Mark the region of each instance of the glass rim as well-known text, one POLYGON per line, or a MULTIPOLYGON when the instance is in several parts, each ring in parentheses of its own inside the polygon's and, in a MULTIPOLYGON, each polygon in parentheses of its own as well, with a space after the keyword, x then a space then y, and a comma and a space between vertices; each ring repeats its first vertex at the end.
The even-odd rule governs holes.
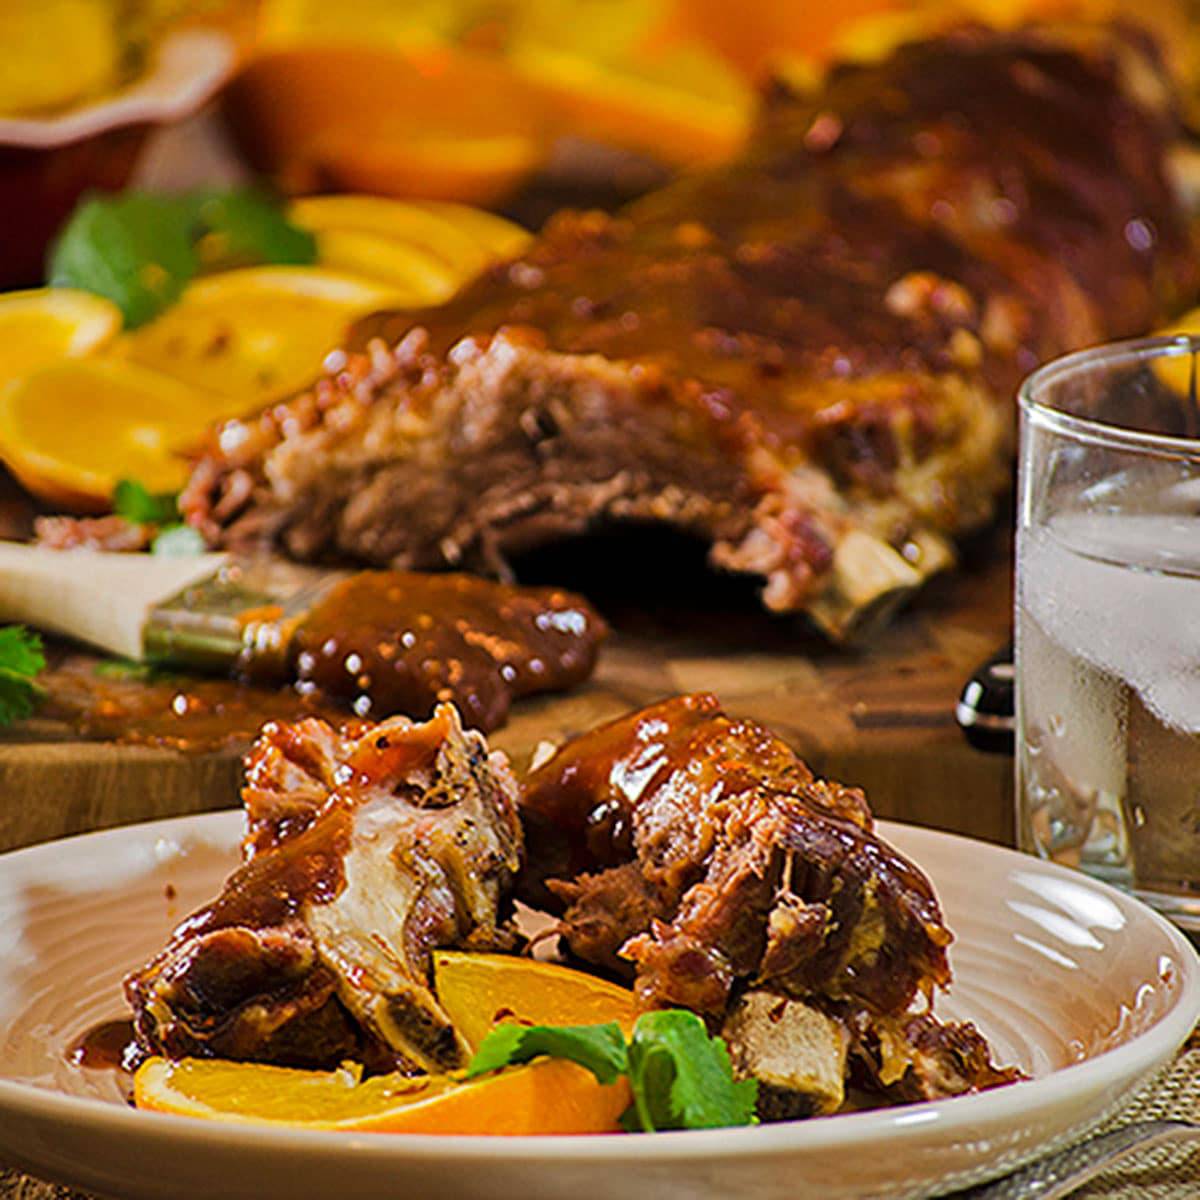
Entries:
MULTIPOLYGON (((1021 414, 1082 442, 1145 454, 1178 458, 1200 459, 1200 438, 1155 433, 1069 413, 1038 397, 1040 393, 1061 379, 1103 366, 1140 363, 1159 357, 1181 357, 1185 354, 1200 355, 1200 336, 1184 333, 1114 341, 1058 357, 1038 368, 1024 379, 1018 389, 1018 401, 1021 414)), ((1197 361, 1197 383, 1200 388, 1200 365, 1197 361)))

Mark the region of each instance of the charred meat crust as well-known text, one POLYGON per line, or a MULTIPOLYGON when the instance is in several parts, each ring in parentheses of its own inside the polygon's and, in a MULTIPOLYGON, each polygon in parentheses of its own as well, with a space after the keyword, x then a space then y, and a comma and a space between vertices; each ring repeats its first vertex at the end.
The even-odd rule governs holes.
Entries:
POLYGON ((182 497, 187 517, 218 545, 271 540, 297 557, 504 572, 507 554, 615 519, 669 522, 709 540, 714 565, 761 576, 770 609, 809 612, 836 636, 851 624, 827 603, 866 604, 838 575, 861 569, 838 557, 853 532, 918 569, 905 588, 919 584, 927 539, 956 536, 986 521, 1009 482, 1012 389, 1034 363, 1074 347, 1150 329, 1194 290, 1200 274, 1195 235, 1167 177, 1167 157, 1180 126, 1167 101, 1128 84, 1130 61, 1143 75, 1152 51, 1125 31, 1066 45, 1045 34, 968 31, 903 48, 884 63, 838 70, 812 98, 776 92, 740 162, 680 181, 617 215, 564 214, 521 260, 496 268, 442 310, 368 318, 347 355, 311 393, 219 431, 182 497))

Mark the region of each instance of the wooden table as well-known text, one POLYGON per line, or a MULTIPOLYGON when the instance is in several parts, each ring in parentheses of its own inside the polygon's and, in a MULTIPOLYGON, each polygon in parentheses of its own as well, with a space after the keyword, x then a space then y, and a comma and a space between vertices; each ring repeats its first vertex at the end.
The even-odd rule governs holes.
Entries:
MULTIPOLYGON (((593 681, 572 693, 522 702, 492 741, 521 765, 541 740, 558 740, 672 692, 715 690, 731 712, 761 719, 795 745, 816 771, 864 787, 878 815, 935 826, 1000 842, 1012 837, 1011 758, 979 753, 968 746, 954 722, 953 707, 965 678, 1007 639, 1010 626, 1010 573, 1005 545, 986 547, 979 563, 933 583, 914 606, 865 648, 841 649, 828 646, 789 619, 772 618, 760 610, 749 587, 684 565, 665 592, 639 602, 636 567, 608 550, 587 560, 593 577, 580 578, 580 565, 558 560, 553 570, 596 597, 618 630, 606 646, 593 681), (615 561, 633 576, 607 596, 595 572, 610 572, 615 561)), ((0 849, 122 823, 235 805, 241 764, 237 754, 183 755, 170 751, 69 740, 64 728, 37 721, 5 731, 0 742, 0 849)))

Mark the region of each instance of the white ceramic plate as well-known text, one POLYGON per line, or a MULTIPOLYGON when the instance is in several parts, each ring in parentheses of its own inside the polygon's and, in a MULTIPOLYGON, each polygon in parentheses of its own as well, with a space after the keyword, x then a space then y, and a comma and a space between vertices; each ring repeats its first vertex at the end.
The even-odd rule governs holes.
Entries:
POLYGON ((120 978, 155 953, 178 918, 213 895, 235 861, 241 814, 228 812, 140 825, 47 844, 0 857, 0 1157, 52 1178, 128 1200, 205 1197, 256 1200, 335 1195, 341 1200, 406 1196, 521 1197, 525 1200, 675 1198, 924 1197, 993 1177, 1078 1135, 1104 1117, 1173 1055, 1200 1014, 1200 961, 1179 933, 1136 900, 1064 869, 981 843, 911 827, 884 825, 885 834, 929 872, 958 939, 951 953, 957 981, 938 1011, 978 1022, 1003 1062, 1015 1062, 1036 1078, 1030 1082, 955 1100, 757 1128, 627 1136, 508 1138, 312 1133, 275 1127, 233 1126, 136 1111, 122 1104, 114 1075, 71 1067, 62 1052, 73 1037, 101 1019, 123 1015, 120 978))

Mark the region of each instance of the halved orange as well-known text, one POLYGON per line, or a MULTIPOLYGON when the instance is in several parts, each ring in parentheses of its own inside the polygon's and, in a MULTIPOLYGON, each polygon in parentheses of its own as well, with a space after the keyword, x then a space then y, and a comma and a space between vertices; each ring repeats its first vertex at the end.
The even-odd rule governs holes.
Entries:
POLYGON ((441 1004, 468 1045, 474 1050, 496 1024, 509 1020, 546 1025, 586 1025, 617 1021, 628 1036, 639 1012, 632 991, 582 971, 512 955, 439 951, 434 953, 434 987, 441 1004))
POLYGON ((174 1062, 154 1057, 140 1067, 135 1077, 135 1102, 139 1108, 223 1121, 280 1123, 312 1129, 366 1132, 517 1135, 528 1134, 572 1134, 614 1132, 631 1096, 625 1079, 601 1086, 587 1070, 567 1061, 544 1059, 465 1082, 448 1076, 408 1077, 392 1074, 361 1081, 359 1069, 349 1066, 334 1072, 313 1072, 247 1063, 191 1059, 174 1062))

